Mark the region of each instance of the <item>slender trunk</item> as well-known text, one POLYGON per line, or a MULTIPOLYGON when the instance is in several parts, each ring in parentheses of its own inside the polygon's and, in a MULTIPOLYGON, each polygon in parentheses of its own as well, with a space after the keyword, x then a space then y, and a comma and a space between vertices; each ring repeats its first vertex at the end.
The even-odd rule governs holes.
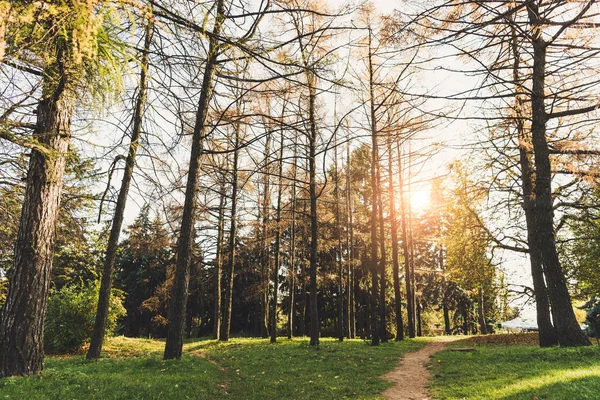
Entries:
MULTIPOLYGON (((284 139, 284 134, 281 132, 280 148, 278 164, 278 188, 276 212, 276 224, 274 258, 273 280, 274 285, 271 314, 271 335, 270 339, 271 343, 275 343, 277 340, 277 312, 278 296, 279 280, 280 258, 281 214, 283 187, 283 161, 284 139)), ((285 104, 282 113, 283 116, 285 112, 285 104)))
POLYGON ((96 315, 94 327, 89 348, 86 357, 88 359, 100 358, 109 309, 112 284, 112 280, 120 234, 123 222, 126 205, 142 128, 142 123, 147 94, 147 74, 149 63, 149 54, 154 28, 153 19, 149 18, 146 28, 144 47, 142 55, 139 87, 139 91, 133 116, 133 126, 131 134, 131 140, 125 164, 124 174, 122 179, 113 219, 104 261, 96 315))
POLYGON ((0 377, 35 374, 43 370, 43 329, 47 306, 55 241, 55 233, 59 210, 62 187, 62 182, 71 135, 71 122, 73 114, 75 96, 68 72, 66 48, 61 44, 57 44, 57 60, 45 68, 44 92, 37 108, 37 121, 33 136, 44 150, 43 154, 38 148, 31 151, 18 235, 15 245, 14 261, 9 278, 9 290, 0 317, 0 377))
POLYGON ((404 333, 403 328, 401 298, 399 270, 398 232, 398 225, 396 209, 396 199, 394 185, 393 163, 392 152, 391 139, 388 139, 387 145, 388 153, 388 171, 389 181, 388 185, 391 229, 392 251, 393 275, 394 297, 394 307, 396 327, 396 335, 395 340, 399 341, 404 339, 404 333))
POLYGON ((221 185, 220 190, 220 196, 218 214, 217 238, 215 264, 215 281, 213 325, 213 339, 218 339, 220 336, 220 332, 222 320, 222 259, 223 261, 222 252, 222 246, 224 234, 224 215, 226 203, 226 194, 224 185, 221 185))
POLYGON ((401 215, 402 227, 402 243, 404 260, 406 293, 407 301, 407 317, 409 338, 415 338, 414 313, 414 299, 410 263, 410 256, 408 242, 408 226, 406 212, 404 186, 404 174, 402 166, 403 164, 401 156, 402 156, 399 142, 397 142, 398 162, 399 167, 398 170, 399 179, 401 215))
POLYGON ((355 275, 354 266, 355 255, 354 246, 354 238, 352 201, 351 182, 350 172, 351 168, 350 143, 348 140, 346 151, 347 155, 346 160, 347 169, 346 174, 346 204, 348 228, 347 231, 347 249, 348 257, 347 280, 347 291, 348 327, 348 337, 353 339, 356 335, 356 323, 355 288, 354 279, 355 275))
POLYGON ((262 220, 261 239, 262 245, 261 249, 262 253, 261 270, 262 281, 261 285, 262 289, 260 295, 260 313, 259 320, 260 336, 265 338, 269 336, 269 309, 268 309, 270 280, 269 276, 271 259, 269 250, 270 246, 270 231, 269 227, 270 221, 271 194, 270 187, 270 158, 272 133, 269 128, 266 136, 265 149, 265 172, 263 176, 263 185, 262 214, 262 220))
POLYGON ((310 344, 316 347, 319 343, 319 321, 317 301, 317 262, 318 240, 318 227, 316 177, 316 144, 317 138, 316 115, 316 88, 314 84, 315 77, 307 69, 309 89, 309 119, 310 123, 309 140, 309 186, 310 208, 310 231, 311 235, 309 255, 310 261, 310 315, 311 319, 310 338, 310 344))
POLYGON ((233 291, 235 274, 235 263, 237 228, 237 211, 238 189, 238 172, 240 139, 239 138, 239 122, 234 125, 235 133, 232 173, 231 209, 230 220, 230 224, 228 244, 227 272, 226 270, 227 282, 223 309, 224 313, 219 339, 223 341, 228 341, 230 335, 233 295, 233 291))
POLYGON ((444 295, 443 304, 443 309, 444 327, 444 331, 446 335, 451 335, 452 333, 450 322, 449 310, 447 305, 447 301, 444 295))
POLYGON ((340 197, 339 193, 340 189, 339 174, 337 143, 337 135, 334 136, 334 177, 335 221, 335 231, 337 242, 336 255, 336 259, 338 278, 338 296, 337 300, 338 336, 338 340, 341 342, 344 338, 344 301, 344 269, 342 261, 342 240, 341 229, 340 206, 340 197))
MULTIPOLYGON (((413 229, 412 216, 413 218, 411 201, 409 200, 406 205, 407 211, 408 239, 410 276, 412 292, 412 296, 413 318, 417 318, 416 314, 418 305, 418 298, 416 281, 414 247, 413 229)), ((409 139, 408 162, 408 175, 407 190, 410 197, 411 191, 411 174, 412 156, 411 143, 409 139)), ((417 322, 413 319, 413 327, 417 322)), ((417 331, 417 336, 422 336, 418 333, 417 331)), ((416 329, 420 328, 418 325, 416 329)))
POLYGON ((296 200, 296 190, 297 168, 297 137, 294 143, 294 154, 293 158, 294 160, 292 176, 291 212, 291 220, 290 255, 289 277, 290 281, 289 285, 290 289, 289 298, 287 336, 289 340, 293 337, 295 305, 296 277, 296 200))
POLYGON ((205 68, 192 139, 192 145, 180 233, 177 248, 177 257, 174 281, 171 298, 168 329, 164 355, 164 360, 182 357, 183 338, 190 272, 191 256, 194 239, 195 214, 197 206, 197 195, 200 173, 201 159, 203 152, 203 141, 206 130, 206 119, 213 90, 213 83, 220 46, 218 40, 225 17, 225 0, 216 0, 216 19, 212 34, 209 39, 209 46, 208 57, 205 68))
POLYGON ((382 342, 387 342, 386 303, 386 263, 387 259, 386 254, 385 237, 385 229, 383 212, 382 189, 379 154, 377 157, 377 189, 378 211, 379 238, 380 252, 380 264, 379 269, 380 273, 380 277, 379 281, 380 285, 379 315, 380 321, 380 338, 382 342))
POLYGON ((547 290, 543 275, 543 270, 536 232, 535 219, 535 199, 533 191, 533 174, 530 156, 527 150, 529 140, 525 132, 524 122, 525 114, 523 109, 525 102, 521 93, 525 93, 524 89, 520 83, 519 71, 520 67, 520 57, 517 44, 516 28, 512 25, 511 30, 512 35, 513 77, 515 84, 516 114, 515 123, 517 130, 519 142, 519 161, 521 172, 521 178, 523 201, 527 230, 527 238, 534 292, 540 347, 550 347, 558 344, 558 339, 551 318, 547 290))
POLYGON ((371 140, 371 160, 370 173, 372 193, 371 200, 371 220, 370 224, 371 252, 371 273, 372 289, 371 310, 372 330, 371 345, 378 345, 380 341, 380 336, 381 330, 378 319, 378 300, 379 296, 377 271, 379 266, 377 229, 378 229, 378 183, 377 179, 378 173, 377 169, 378 165, 378 149, 377 130, 375 106, 373 57, 372 50, 372 32, 369 28, 368 45, 368 63, 369 85, 370 108, 371 140))
POLYGON ((422 336, 422 327, 421 310, 421 306, 420 299, 418 296, 415 300, 416 320, 417 336, 420 337, 422 336))
POLYGON ((480 329, 480 333, 484 335, 488 333, 487 330, 486 322, 485 317, 485 302, 484 293, 482 288, 479 288, 478 293, 478 316, 480 329))
POLYGON ((557 317, 554 322, 560 346, 572 346, 591 345, 590 341, 580 328, 573 311, 567 286, 558 255, 555 240, 553 204, 551 182, 552 173, 546 131, 547 114, 545 108, 545 83, 546 49, 547 45, 542 38, 542 32, 537 3, 533 3, 528 6, 529 21, 534 28, 534 36, 532 40, 533 54, 532 91, 531 95, 532 107, 532 124, 531 128, 535 162, 535 206, 536 232, 548 289, 548 294, 553 312, 557 317))

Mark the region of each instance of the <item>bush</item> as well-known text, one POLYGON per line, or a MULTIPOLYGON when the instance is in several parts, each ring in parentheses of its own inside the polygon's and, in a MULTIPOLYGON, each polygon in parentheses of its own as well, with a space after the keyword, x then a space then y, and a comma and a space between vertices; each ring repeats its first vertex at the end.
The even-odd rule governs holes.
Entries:
POLYGON ((600 301, 596 300, 594 305, 594 302, 587 303, 592 307, 588 311, 586 317, 586 321, 587 325, 586 332, 588 336, 596 338, 600 338, 600 301))
MULTIPOLYGON (((96 281, 87 286, 81 285, 65 286, 59 290, 51 292, 44 330, 44 343, 46 352, 59 353, 72 352, 81 348, 91 337, 95 320, 100 283, 96 281)), ((113 289, 106 326, 106 335, 110 337, 114 332, 118 319, 126 313, 122 303, 122 292, 113 289)))

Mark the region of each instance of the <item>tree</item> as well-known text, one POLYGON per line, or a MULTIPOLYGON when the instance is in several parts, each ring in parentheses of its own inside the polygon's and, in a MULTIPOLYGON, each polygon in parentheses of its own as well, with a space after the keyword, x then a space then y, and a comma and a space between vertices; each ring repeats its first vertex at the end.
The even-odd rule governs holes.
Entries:
POLYGON ((140 72, 139 89, 132 121, 131 141, 125 163, 125 168, 117 201, 115 212, 112 223, 104 262, 95 323, 90 345, 86 357, 88 359, 100 358, 105 330, 105 326, 109 310, 113 274, 119 238, 123 222, 126 204, 133 173, 136 155, 139 144, 142 128, 142 123, 147 94, 147 79, 149 63, 149 54, 154 28, 154 22, 150 14, 146 25, 143 48, 140 65, 140 72))
POLYGON ((31 148, 31 152, 21 218, 7 298, 0 317, 0 351, 3 355, 0 364, 0 376, 37 374, 43 367, 43 326, 46 314, 55 239, 55 227, 58 215, 63 178, 71 135, 71 125, 78 91, 84 87, 84 83, 96 81, 95 89, 101 88, 100 73, 109 74, 116 65, 115 60, 102 64, 102 54, 111 54, 110 50, 103 52, 97 50, 108 44, 101 41, 111 36, 105 18, 109 15, 98 10, 105 6, 103 2, 72 1, 68 3, 58 2, 47 9, 44 3, 32 3, 18 2, 9 7, 10 19, 5 31, 7 48, 3 49, 4 57, 27 60, 30 54, 38 60, 41 71, 34 68, 29 69, 41 76, 42 93, 37 107, 36 118, 31 139, 23 141, 2 127, 1 138, 18 142, 31 148), (103 69, 93 68, 103 64, 103 69), (37 18, 28 18, 35 14, 37 18))

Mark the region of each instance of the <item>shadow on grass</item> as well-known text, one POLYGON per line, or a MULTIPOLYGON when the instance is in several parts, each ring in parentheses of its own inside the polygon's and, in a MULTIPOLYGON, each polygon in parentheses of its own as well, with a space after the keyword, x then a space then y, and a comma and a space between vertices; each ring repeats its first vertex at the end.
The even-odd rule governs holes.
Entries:
POLYGON ((477 351, 472 353, 463 353, 446 351, 436 354, 432 369, 434 373, 433 392, 437 397, 446 399, 532 399, 536 396, 540 399, 576 399, 597 398, 600 391, 600 347, 564 348, 548 348, 542 349, 536 346, 477 346, 477 351), (590 391, 596 393, 594 397, 587 397, 590 391))

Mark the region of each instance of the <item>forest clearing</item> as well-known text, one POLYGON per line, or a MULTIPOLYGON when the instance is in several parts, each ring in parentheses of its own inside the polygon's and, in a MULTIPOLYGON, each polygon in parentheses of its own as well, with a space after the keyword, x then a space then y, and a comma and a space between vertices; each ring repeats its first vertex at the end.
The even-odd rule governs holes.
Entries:
MULTIPOLYGON (((11 378, 0 380, 0 394, 7 399, 139 399, 216 399, 223 398, 256 400, 275 399, 447 399, 596 399, 600 388, 600 347, 557 349, 540 349, 533 334, 512 334, 510 338, 502 337, 494 344, 481 344, 465 339, 447 343, 448 347, 475 346, 477 351, 471 353, 443 351, 439 347, 424 367, 431 371, 427 379, 420 381, 420 376, 406 376, 424 385, 422 389, 434 397, 403 396, 406 392, 394 391, 388 375, 392 369, 405 370, 407 366, 399 363, 400 359, 443 338, 439 337, 387 343, 374 348, 362 340, 339 341, 325 338, 318 349, 311 348, 307 338, 285 339, 275 344, 269 343, 268 339, 233 339, 226 343, 209 340, 186 341, 181 361, 161 361, 165 341, 116 337, 106 342, 104 358, 96 361, 85 360, 83 354, 49 357, 44 371, 40 376, 25 378, 11 378)), ((396 382, 402 387, 409 386, 415 391, 415 385, 405 382, 396 382)))
POLYGON ((0 398, 206 398, 267 399, 370 398, 593 399, 598 390, 598 342, 600 338, 600 78, 600 4, 593 0, 328 0, 0 0, 0 398))

